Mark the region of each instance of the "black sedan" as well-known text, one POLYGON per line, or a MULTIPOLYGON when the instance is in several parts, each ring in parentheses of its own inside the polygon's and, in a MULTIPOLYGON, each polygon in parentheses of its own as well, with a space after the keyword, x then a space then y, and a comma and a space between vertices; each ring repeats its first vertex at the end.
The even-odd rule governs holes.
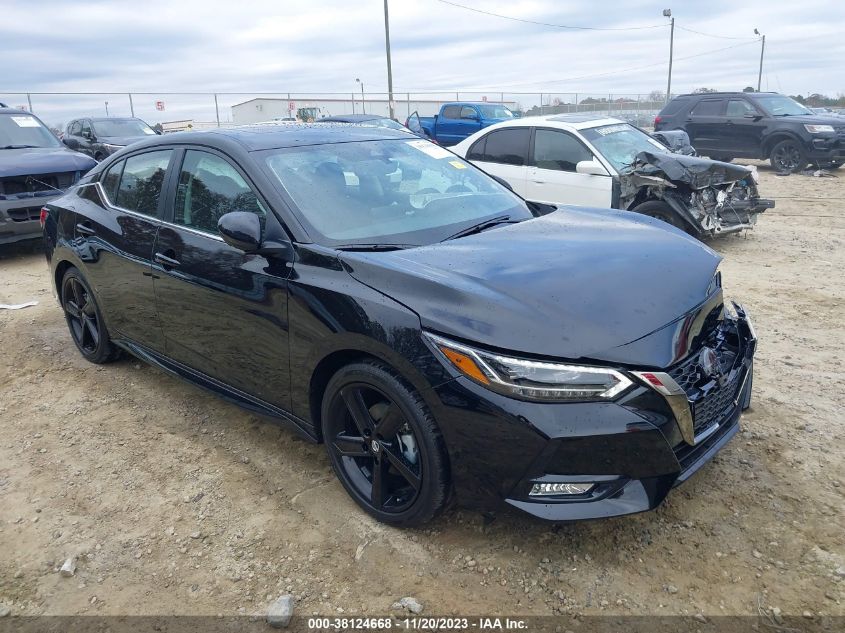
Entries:
POLYGON ((651 218, 620 211, 540 207, 526 202, 470 164, 438 146, 397 131, 361 126, 315 124, 306 126, 262 126, 152 138, 107 158, 70 192, 48 205, 42 215, 51 273, 74 343, 87 360, 105 364, 125 351, 252 410, 286 422, 309 439, 325 443, 333 469, 352 498, 377 519, 399 525, 423 524, 453 499, 466 506, 489 509, 505 503, 547 520, 572 520, 628 514, 653 508, 704 464, 737 432, 741 410, 749 405, 755 336, 742 307, 724 305, 717 254, 696 240, 651 218))

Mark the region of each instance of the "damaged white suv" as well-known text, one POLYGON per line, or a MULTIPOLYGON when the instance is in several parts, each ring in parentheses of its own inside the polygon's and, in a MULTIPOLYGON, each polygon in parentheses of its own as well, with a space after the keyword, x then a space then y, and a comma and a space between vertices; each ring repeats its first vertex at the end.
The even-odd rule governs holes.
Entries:
POLYGON ((658 218, 701 238, 740 231, 754 226, 758 213, 774 206, 775 201, 759 198, 756 169, 677 153, 639 129, 614 118, 597 118, 593 115, 552 115, 511 120, 481 130, 450 149, 490 174, 505 180, 515 192, 527 200, 550 204, 565 204, 630 210, 658 218))

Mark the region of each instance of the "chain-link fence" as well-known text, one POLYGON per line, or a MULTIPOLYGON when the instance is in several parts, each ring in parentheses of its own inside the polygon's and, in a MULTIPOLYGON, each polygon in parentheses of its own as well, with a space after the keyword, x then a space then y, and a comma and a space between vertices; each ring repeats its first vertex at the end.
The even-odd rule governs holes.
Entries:
MULTIPOLYGON (((94 116, 139 117, 152 125, 159 124, 167 131, 238 125, 265 121, 289 119, 306 120, 352 113, 389 115, 389 102, 387 93, 298 93, 276 92, 234 93, 229 92, 209 93, 141 92, 121 93, 47 93, 43 92, 13 93, 0 93, 0 102, 35 113, 50 126, 60 130, 71 119, 94 116)), ((504 104, 522 116, 529 116, 565 113, 585 113, 619 118, 640 126, 649 126, 665 101, 665 96, 656 93, 630 94, 535 92, 488 91, 423 91, 394 93, 394 115, 402 122, 415 110, 422 116, 430 116, 438 112, 442 104, 452 101, 474 101, 504 104)))

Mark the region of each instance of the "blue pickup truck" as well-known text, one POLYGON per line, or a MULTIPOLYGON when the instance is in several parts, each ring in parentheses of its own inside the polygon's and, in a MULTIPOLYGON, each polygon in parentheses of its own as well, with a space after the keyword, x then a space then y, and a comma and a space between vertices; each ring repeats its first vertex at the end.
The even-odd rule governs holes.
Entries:
POLYGON ((456 144, 483 128, 516 117, 514 113, 502 104, 483 102, 450 102, 442 105, 439 114, 432 117, 420 117, 416 111, 409 116, 405 125, 414 133, 431 139, 442 145, 447 146, 456 144))

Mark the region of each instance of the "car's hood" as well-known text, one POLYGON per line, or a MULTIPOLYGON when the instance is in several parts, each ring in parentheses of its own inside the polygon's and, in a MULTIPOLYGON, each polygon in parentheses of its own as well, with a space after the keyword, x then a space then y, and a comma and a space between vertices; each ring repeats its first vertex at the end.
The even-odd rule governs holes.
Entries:
POLYGON ((27 175, 39 175, 62 172, 79 171, 84 173, 98 164, 92 158, 64 147, 54 147, 52 148, 28 148, 0 150, 0 177, 9 177, 27 175))
POLYGON ((102 136, 98 137, 98 141, 101 143, 120 146, 125 146, 153 137, 150 135, 140 135, 138 136, 124 136, 110 137, 102 136))
POLYGON ((547 357, 570 359, 595 359, 634 365, 665 366, 678 357, 676 325, 697 310, 706 299, 720 257, 706 246, 683 233, 651 218, 625 211, 564 208, 546 216, 435 245, 383 253, 343 252, 341 258, 352 276, 417 312, 424 328, 490 347, 547 357), (653 345, 643 344, 643 338, 660 331, 653 345))
POLYGON ((684 155, 675 153, 643 151, 637 154, 631 167, 621 172, 620 176, 639 176, 663 178, 675 183, 684 183, 695 189, 732 183, 743 179, 751 174, 751 170, 746 167, 699 157, 684 155))
POLYGON ((799 122, 803 124, 828 125, 837 125, 842 126, 845 122, 841 116, 834 114, 813 114, 809 115, 793 115, 785 117, 776 117, 780 120, 795 122, 799 122))

